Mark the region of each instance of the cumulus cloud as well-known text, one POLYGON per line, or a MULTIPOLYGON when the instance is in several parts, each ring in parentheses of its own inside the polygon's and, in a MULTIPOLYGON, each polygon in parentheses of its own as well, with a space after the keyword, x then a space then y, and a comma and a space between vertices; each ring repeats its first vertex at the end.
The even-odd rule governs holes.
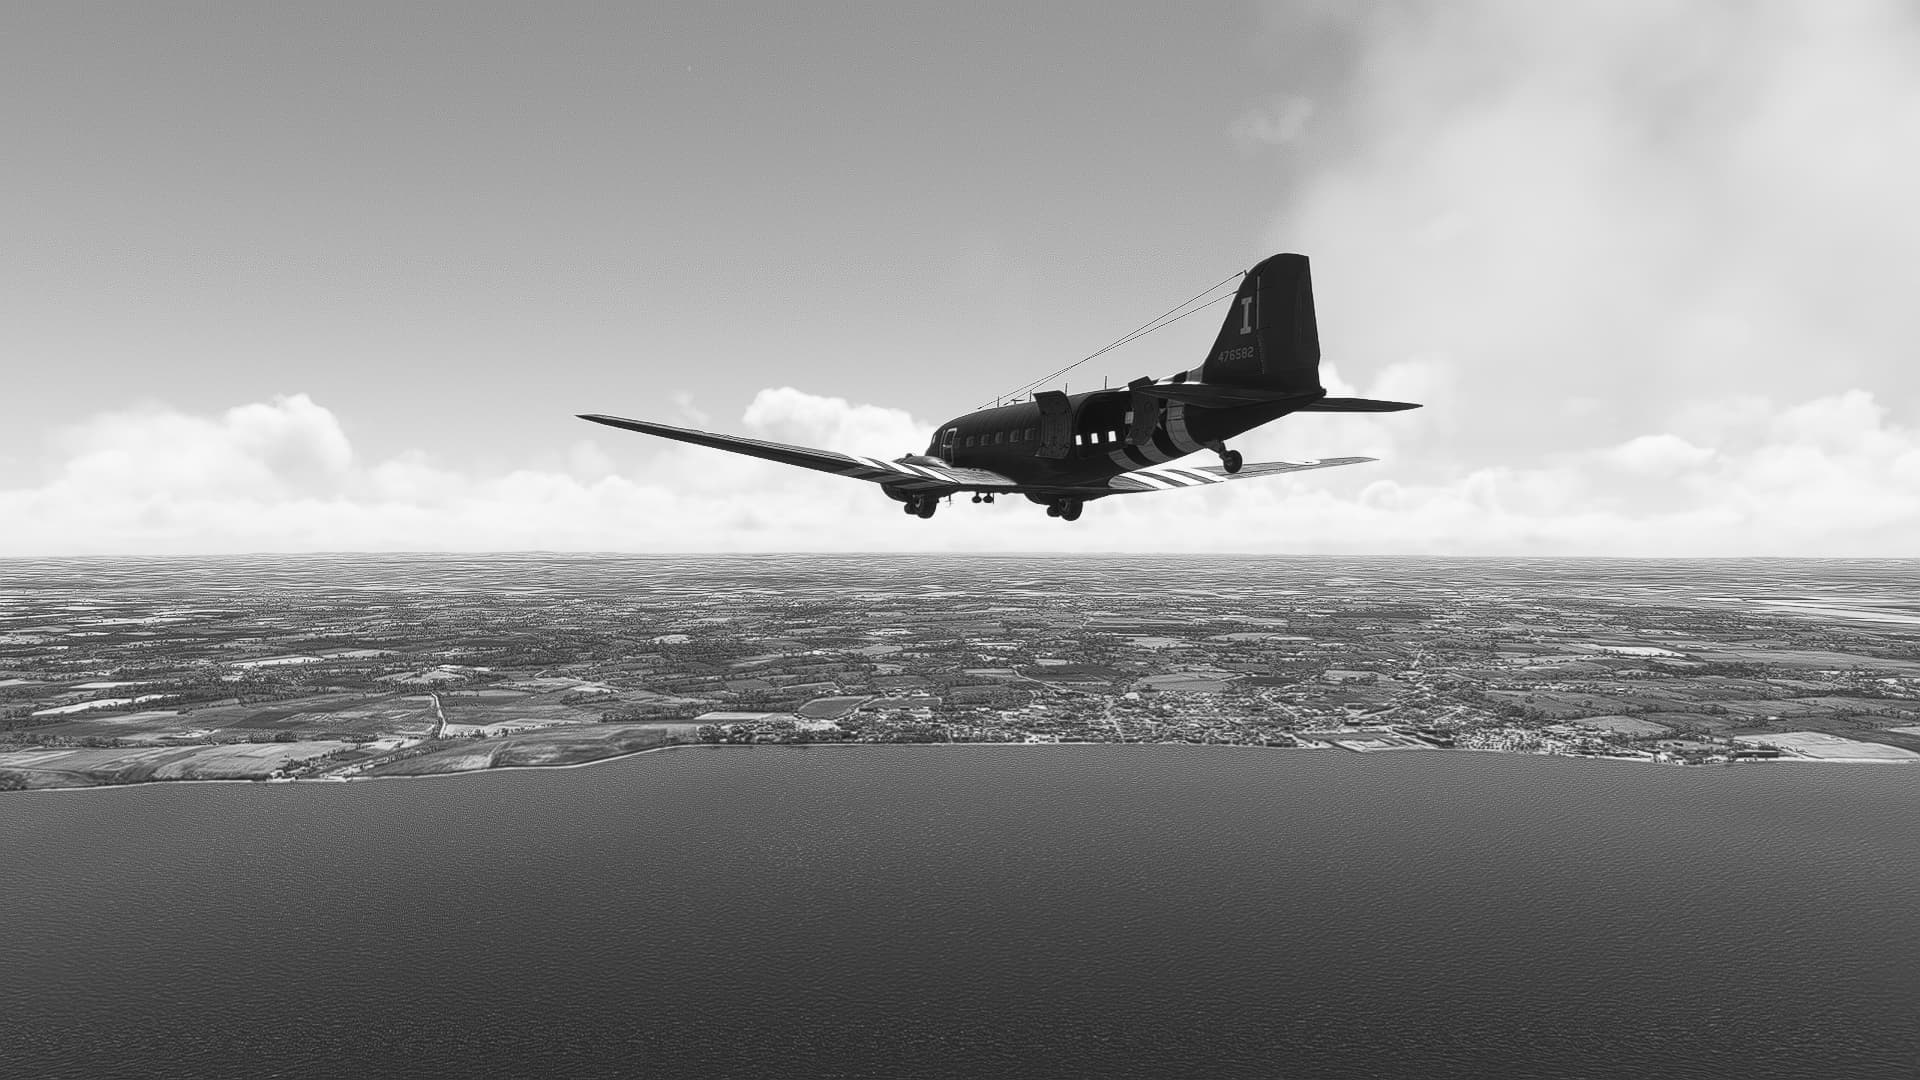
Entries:
POLYGON ((1313 111, 1312 101, 1302 96, 1290 95, 1275 98, 1240 115, 1229 127, 1229 136, 1243 153, 1251 154, 1260 150, 1293 142, 1303 135, 1313 111))
POLYGON ((1707 447, 1714 436, 1681 430, 1695 401, 1717 410, 1731 397, 1790 402, 1867 390, 1883 409, 1920 401, 1920 369, 1907 361, 1920 334, 1920 308, 1908 296, 1920 251, 1920 217, 1911 213, 1911 177, 1920 173, 1920 8, 1890 0, 1837 4, 1665 4, 1592 0, 1548 4, 1469 0, 1444 6, 1381 4, 1359 18, 1348 8, 1282 7, 1276 21, 1298 23, 1304 10, 1342 20, 1352 57, 1331 106, 1315 114, 1314 155, 1290 171, 1270 236, 1274 247, 1313 254, 1327 354, 1349 370, 1373 369, 1425 354, 1450 357, 1458 396, 1430 400, 1462 425, 1461 437, 1420 456, 1485 465, 1670 432, 1707 447))
POLYGON ((323 492, 335 486, 352 466, 352 448, 332 413, 300 393, 265 404, 242 405, 215 417, 194 417, 155 407, 101 414, 65 432, 60 441, 69 452, 60 465, 56 483, 95 491, 100 498, 135 497, 149 491, 264 495, 323 492))
MULTIPOLYGON (((1097 502, 1072 526, 1048 518, 1023 498, 977 507, 960 498, 930 523, 906 516, 869 484, 619 432, 591 432, 572 446, 559 467, 486 472, 414 451, 374 462, 355 455, 339 417, 301 394, 201 417, 159 407, 96 416, 62 433, 39 485, 0 491, 0 554, 363 550, 616 550, 683 551, 887 550, 1571 554, 1911 554, 1920 528, 1920 431, 1894 423, 1869 393, 1854 391, 1778 407, 1732 398, 1721 416, 1695 409, 1714 446, 1668 431, 1506 465, 1429 468, 1394 420, 1420 416, 1300 416, 1273 426, 1259 438, 1295 457, 1404 447, 1387 463, 1097 502)), ((923 445, 931 426, 903 413, 782 387, 759 393, 732 430, 763 438, 888 456, 923 445)), ((1381 373, 1379 386, 1445 386, 1445 365, 1434 360, 1381 373)))
POLYGON ((1604 452, 1604 459, 1636 474, 1655 477, 1676 476, 1710 461, 1715 453, 1709 448, 1696 446, 1681 437, 1671 434, 1642 435, 1604 452))

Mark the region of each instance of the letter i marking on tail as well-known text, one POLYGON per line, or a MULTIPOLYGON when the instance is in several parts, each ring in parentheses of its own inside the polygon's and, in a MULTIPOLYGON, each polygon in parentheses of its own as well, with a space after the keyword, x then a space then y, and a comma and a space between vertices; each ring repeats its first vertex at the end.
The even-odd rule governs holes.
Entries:
POLYGON ((1240 302, 1243 312, 1243 325, 1239 334, 1246 335, 1253 333, 1253 328, 1251 324, 1251 307, 1254 301, 1252 296, 1240 298, 1240 302))

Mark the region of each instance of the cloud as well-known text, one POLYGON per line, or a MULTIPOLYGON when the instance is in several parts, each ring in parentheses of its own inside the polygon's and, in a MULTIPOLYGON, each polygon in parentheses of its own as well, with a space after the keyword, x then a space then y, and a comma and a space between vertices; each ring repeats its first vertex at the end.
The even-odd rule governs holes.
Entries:
POLYGON ((932 423, 918 421, 903 410, 851 403, 842 398, 813 396, 791 387, 759 390, 742 417, 751 433, 774 441, 828 447, 850 453, 896 458, 904 453, 920 453, 926 449, 932 423))
POLYGON ((301 393, 265 404, 243 405, 212 418, 187 416, 154 406, 99 415, 66 432, 60 441, 69 452, 58 471, 58 483, 95 492, 100 498, 133 497, 152 491, 270 494, 325 492, 335 487, 352 465, 352 447, 332 414, 301 393))
MULTIPOLYGON (((1920 217, 1911 213, 1910 177, 1920 174, 1920 8, 1888 0, 1829 5, 1779 3, 1678 5, 1590 0, 1548 4, 1471 0, 1442 6, 1382 5, 1350 20, 1352 58, 1337 90, 1317 88, 1313 155, 1288 171, 1270 236, 1274 247, 1314 254, 1324 346, 1346 371, 1370 371, 1420 355, 1449 357, 1458 396, 1424 399, 1457 422, 1456 439, 1403 448, 1483 466, 1669 431, 1708 447, 1714 438, 1681 430, 1696 401, 1718 408, 1733 397, 1797 401, 1861 389, 1885 407, 1908 409, 1920 398, 1920 367, 1908 361, 1920 331, 1920 308, 1908 297, 1920 248, 1920 217)), ((1299 20, 1300 6, 1287 4, 1275 21, 1299 20)))
MULTIPOLYGON (((905 515, 873 485, 620 432, 590 430, 550 467, 489 471, 447 463, 418 450, 371 462, 354 453, 339 417, 302 394, 199 417, 156 406, 95 416, 61 433, 39 485, 0 491, 0 553, 24 555, 340 550, 608 550, 687 551, 895 550, 1700 555, 1777 554, 1912 555, 1920 532, 1920 431, 1894 423, 1870 393, 1851 391, 1778 407, 1734 397, 1719 413, 1697 406, 1691 415, 1717 438, 1709 447, 1673 431, 1646 432, 1617 443, 1505 464, 1472 467, 1420 461, 1410 449, 1430 436, 1404 421, 1422 416, 1294 416, 1245 442, 1258 458, 1384 448, 1398 452, 1385 463, 1186 491, 1100 501, 1072 526, 1050 519, 1022 498, 977 507, 960 498, 929 523, 905 515)), ((782 387, 761 391, 730 430, 764 438, 892 456, 923 444, 931 426, 901 412, 782 387)), ((1370 386, 1445 387, 1446 362, 1428 359, 1385 371, 1370 386)))
POLYGON ((1295 141, 1303 135, 1313 111, 1313 104, 1309 99, 1299 96, 1280 96, 1259 107, 1252 108, 1235 119, 1229 127, 1229 136, 1242 153, 1251 154, 1267 148, 1284 145, 1295 141))
POLYGON ((1709 462, 1715 456, 1712 449, 1697 446, 1674 434, 1643 435, 1603 452, 1603 459, 1635 474, 1651 476, 1674 476, 1709 462))

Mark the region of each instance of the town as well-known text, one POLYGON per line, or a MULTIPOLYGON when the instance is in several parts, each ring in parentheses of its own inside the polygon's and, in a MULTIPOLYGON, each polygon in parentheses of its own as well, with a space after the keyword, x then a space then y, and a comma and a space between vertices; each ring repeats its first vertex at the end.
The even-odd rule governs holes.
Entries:
POLYGON ((1395 559, 1047 556, 664 556, 527 555, 252 556, 214 560, 15 559, 0 563, 0 789, 76 787, 168 780, 339 780, 577 764, 663 747, 699 743, 1192 743, 1353 752, 1479 750, 1698 764, 1807 761, 1920 762, 1920 566, 1910 562, 1395 559))

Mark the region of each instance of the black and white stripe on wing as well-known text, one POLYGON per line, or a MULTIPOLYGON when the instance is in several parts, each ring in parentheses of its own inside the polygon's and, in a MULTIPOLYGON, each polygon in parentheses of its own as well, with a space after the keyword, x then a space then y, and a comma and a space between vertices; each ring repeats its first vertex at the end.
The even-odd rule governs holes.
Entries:
POLYGON ((957 487, 958 482, 951 476, 933 468, 853 455, 840 455, 849 459, 849 467, 841 470, 842 475, 910 490, 926 490, 957 487))

